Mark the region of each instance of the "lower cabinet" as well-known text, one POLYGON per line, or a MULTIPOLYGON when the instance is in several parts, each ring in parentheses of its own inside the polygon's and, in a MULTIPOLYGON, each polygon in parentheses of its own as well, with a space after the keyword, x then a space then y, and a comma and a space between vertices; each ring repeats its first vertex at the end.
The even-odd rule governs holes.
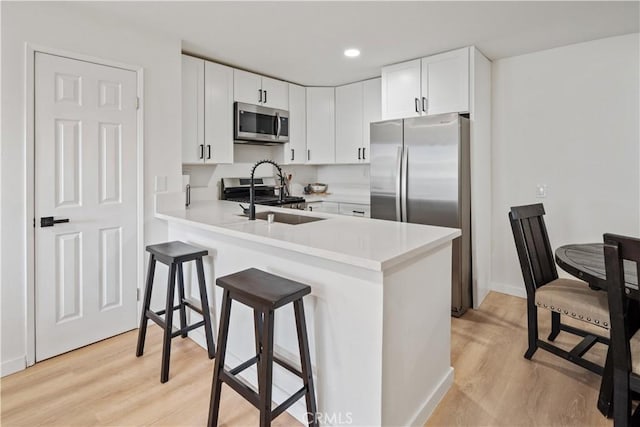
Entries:
POLYGON ((370 217, 370 205, 338 202, 322 201, 317 201, 313 202, 307 202, 307 210, 314 212, 321 212, 362 217, 370 217))

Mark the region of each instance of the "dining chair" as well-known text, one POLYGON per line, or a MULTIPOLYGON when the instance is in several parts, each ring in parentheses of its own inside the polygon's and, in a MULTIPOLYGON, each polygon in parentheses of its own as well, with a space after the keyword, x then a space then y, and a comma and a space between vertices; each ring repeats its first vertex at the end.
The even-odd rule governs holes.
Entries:
POLYGON ((615 427, 640 426, 640 405, 636 408, 635 412, 631 417, 631 392, 640 392, 640 331, 638 330, 640 313, 638 301, 628 297, 629 290, 625 286, 623 261, 635 263, 635 268, 640 271, 640 239, 611 234, 604 234, 605 267, 606 271, 608 297, 611 319, 611 327, 610 332, 613 369, 613 414, 615 427))
POLYGON ((528 348, 523 357, 531 359, 537 348, 541 348, 602 376, 603 367, 582 357, 588 351, 597 343, 609 344, 609 338, 562 323, 561 316, 565 315, 605 329, 609 328, 609 314, 606 293, 590 289, 585 282, 558 277, 553 255, 543 217, 545 213, 542 203, 522 206, 511 207, 509 217, 527 295, 528 343, 528 348), (547 340, 553 342, 561 330, 584 338, 572 350, 567 351, 538 338, 538 308, 551 310, 551 331, 547 340))

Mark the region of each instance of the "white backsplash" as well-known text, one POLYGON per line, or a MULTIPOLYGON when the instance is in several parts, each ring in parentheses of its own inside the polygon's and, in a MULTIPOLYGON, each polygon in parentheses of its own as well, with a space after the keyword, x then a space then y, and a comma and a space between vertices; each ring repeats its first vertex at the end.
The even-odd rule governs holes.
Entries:
POLYGON ((328 192, 335 194, 353 194, 364 197, 368 197, 370 191, 369 174, 369 165, 326 165, 317 167, 317 178, 318 182, 328 184, 328 192))

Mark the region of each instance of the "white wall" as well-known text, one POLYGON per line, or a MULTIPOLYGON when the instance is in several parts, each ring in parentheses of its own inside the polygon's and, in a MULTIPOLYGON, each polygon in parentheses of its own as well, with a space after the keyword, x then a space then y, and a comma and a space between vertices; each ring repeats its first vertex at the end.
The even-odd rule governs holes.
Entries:
POLYGON ((609 232, 638 235, 640 228, 640 196, 639 157, 640 153, 639 62, 640 43, 638 33, 582 43, 496 61, 493 63, 492 118, 493 191, 492 289, 524 295, 524 288, 507 215, 510 206, 543 202, 547 213, 545 219, 553 248, 570 243, 602 241, 602 233, 609 232), (536 184, 547 184, 548 190, 547 198, 536 198, 536 184))
MULTIPOLYGON (((144 71, 145 159, 144 163, 145 195, 144 205, 145 217, 144 233, 146 242, 154 242, 166 239, 166 225, 153 218, 153 176, 160 175, 179 178, 181 153, 181 41, 150 32, 138 33, 135 27, 101 16, 94 16, 77 3, 62 3, 2 2, 2 134, 2 189, 3 209, 2 213, 1 306, 1 350, 2 374, 23 368, 26 351, 26 295, 25 232, 27 224, 25 209, 26 197, 31 197, 31 191, 26 189, 25 176, 26 153, 25 124, 25 42, 143 67, 144 71)), ((170 184, 180 181, 169 179, 170 184)))

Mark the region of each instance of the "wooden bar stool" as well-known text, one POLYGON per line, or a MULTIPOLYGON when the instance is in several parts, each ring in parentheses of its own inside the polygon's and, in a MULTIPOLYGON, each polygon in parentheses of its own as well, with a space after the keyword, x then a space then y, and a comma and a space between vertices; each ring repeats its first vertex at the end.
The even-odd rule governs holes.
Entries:
POLYGON ((162 357, 161 383, 167 382, 169 378, 169 370, 171 343, 171 339, 179 335, 183 338, 188 337, 188 331, 204 326, 209 359, 213 359, 215 352, 204 273, 202 257, 208 255, 208 251, 179 241, 173 241, 165 243, 147 246, 146 250, 150 253, 149 265, 141 317, 136 356, 140 357, 143 353, 148 319, 152 320, 164 330, 162 357), (169 266, 169 274, 165 309, 155 312, 150 309, 150 304, 155 271, 156 260, 169 266), (196 262, 201 308, 194 305, 185 298, 183 270, 182 264, 194 260, 196 262), (202 315, 203 320, 188 326, 186 320, 186 307, 202 315), (173 315, 174 310, 179 310, 180 318, 180 329, 175 332, 172 331, 173 315), (178 280, 179 304, 174 306, 174 295, 176 283, 176 272, 178 280), (160 317, 164 314, 164 319, 160 317))
POLYGON ((312 292, 309 286, 252 268, 217 279, 216 284, 224 289, 218 338, 218 347, 214 370, 208 421, 208 426, 217 426, 222 383, 226 383, 260 411, 260 427, 270 426, 272 421, 300 398, 305 397, 310 426, 317 426, 315 396, 302 297, 312 292), (254 309, 254 317, 256 356, 230 370, 224 370, 225 355, 228 336, 231 305, 234 299, 254 309), (302 372, 273 354, 274 328, 274 310, 289 303, 293 303, 295 316, 302 372), (271 408, 273 361, 302 379, 303 387, 273 410, 271 408), (256 363, 258 370, 258 395, 234 376, 256 363))

